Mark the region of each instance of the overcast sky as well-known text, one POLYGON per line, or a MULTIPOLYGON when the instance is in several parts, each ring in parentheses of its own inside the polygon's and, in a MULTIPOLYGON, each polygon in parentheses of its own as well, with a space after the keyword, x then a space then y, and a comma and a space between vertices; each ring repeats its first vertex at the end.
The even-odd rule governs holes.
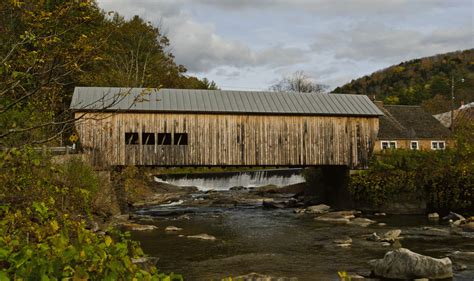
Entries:
POLYGON ((115 11, 127 17, 138 15, 163 28, 171 43, 171 52, 175 55, 177 63, 186 65, 189 74, 214 80, 222 89, 265 90, 279 78, 302 69, 318 82, 330 85, 331 89, 364 75, 406 60, 457 50, 474 48, 474 0, 242 0, 98 0, 100 7, 106 11, 115 11))

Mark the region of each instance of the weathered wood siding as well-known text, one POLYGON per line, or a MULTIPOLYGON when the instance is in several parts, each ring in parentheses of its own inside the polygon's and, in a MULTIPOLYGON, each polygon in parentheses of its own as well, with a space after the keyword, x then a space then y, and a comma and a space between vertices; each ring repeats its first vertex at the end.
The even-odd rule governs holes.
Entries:
POLYGON ((83 117, 76 125, 82 147, 87 151, 94 152, 97 161, 110 165, 146 165, 169 166, 254 166, 301 166, 324 165, 346 165, 352 167, 365 166, 375 143, 378 127, 378 117, 372 117, 289 116, 253 115, 209 114, 126 113, 83 113, 77 112, 76 117, 83 117), (188 145, 141 145, 141 135, 145 133, 188 133, 188 145), (139 145, 125 145, 125 133, 139 132, 139 145))

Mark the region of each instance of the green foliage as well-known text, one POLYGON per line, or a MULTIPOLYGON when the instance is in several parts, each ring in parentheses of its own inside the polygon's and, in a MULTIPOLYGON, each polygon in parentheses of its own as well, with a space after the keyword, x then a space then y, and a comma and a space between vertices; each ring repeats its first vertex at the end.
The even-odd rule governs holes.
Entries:
POLYGON ((0 153, 0 280, 55 280, 62 279, 85 280, 182 280, 182 276, 159 273, 154 266, 144 266, 134 263, 132 259, 143 257, 143 252, 137 243, 130 240, 129 234, 110 229, 105 233, 95 233, 88 229, 85 222, 90 219, 89 209, 99 187, 97 176, 89 165, 77 158, 60 165, 51 163, 50 158, 29 148, 25 148, 21 150, 15 149, 0 153))
POLYGON ((159 87, 210 89, 217 88, 214 82, 185 75, 186 67, 175 64, 173 55, 168 51, 169 41, 158 28, 138 17, 126 20, 117 14, 102 12, 95 1, 28 1, 6 0, 0 3, 0 146, 16 147, 26 144, 53 143, 58 140, 65 131, 72 131, 73 117, 68 109, 75 86, 159 87))
POLYGON ((43 203, 35 203, 33 207, 22 210, 13 211, 5 206, 0 212, 1 219, 0 228, 0 260, 2 280, 19 280, 23 279, 34 280, 54 280, 63 279, 84 280, 88 279, 95 280, 184 280, 178 275, 171 275, 159 274, 154 266, 143 268, 133 262, 133 259, 143 257, 143 252, 136 242, 131 241, 128 233, 123 234, 112 230, 107 234, 96 234, 85 228, 84 222, 72 220, 65 214, 61 216, 49 209, 43 203))
POLYGON ((461 100, 467 103, 473 101, 472 89, 474 86, 474 49, 455 52, 417 59, 401 63, 376 72, 368 76, 362 77, 335 89, 334 92, 339 93, 362 94, 381 100, 388 104, 423 105, 424 109, 433 114, 444 112, 450 110, 451 84, 451 80, 454 75, 455 81, 455 105, 459 107, 461 100), (460 82, 462 77, 465 82, 460 82))
POLYGON ((424 198, 428 201, 428 205, 431 209, 443 212, 452 210, 459 211, 474 211, 474 166, 473 149, 474 135, 471 130, 460 130, 457 134, 457 148, 444 151, 414 151, 396 150, 386 151, 373 160, 368 170, 351 176, 349 188, 356 199, 376 205, 381 205, 390 200, 396 200, 399 194, 410 194, 420 199, 424 198))

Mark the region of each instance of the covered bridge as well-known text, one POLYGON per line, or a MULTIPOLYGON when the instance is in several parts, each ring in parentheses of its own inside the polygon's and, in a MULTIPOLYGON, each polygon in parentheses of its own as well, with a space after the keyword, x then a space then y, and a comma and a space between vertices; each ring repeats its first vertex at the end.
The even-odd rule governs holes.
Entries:
POLYGON ((77 119, 75 126, 82 146, 85 151, 93 154, 97 162, 110 165, 183 166, 296 166, 345 165, 353 168, 365 166, 373 149, 378 129, 378 116, 383 114, 366 96, 304 93, 164 89, 77 87, 74 92, 71 107, 77 119))

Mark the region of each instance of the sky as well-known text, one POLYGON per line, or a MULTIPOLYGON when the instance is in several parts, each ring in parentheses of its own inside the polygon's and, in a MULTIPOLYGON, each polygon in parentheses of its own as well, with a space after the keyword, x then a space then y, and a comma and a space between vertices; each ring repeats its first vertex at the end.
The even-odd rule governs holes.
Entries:
POLYGON ((185 66, 188 74, 215 81, 221 89, 248 90, 266 90, 279 79, 301 70, 318 83, 329 85, 331 89, 373 72, 407 60, 453 51, 474 48, 474 0, 98 0, 99 6, 106 11, 114 11, 128 18, 137 15, 159 27, 170 40, 170 51, 174 54, 176 62, 185 66))

